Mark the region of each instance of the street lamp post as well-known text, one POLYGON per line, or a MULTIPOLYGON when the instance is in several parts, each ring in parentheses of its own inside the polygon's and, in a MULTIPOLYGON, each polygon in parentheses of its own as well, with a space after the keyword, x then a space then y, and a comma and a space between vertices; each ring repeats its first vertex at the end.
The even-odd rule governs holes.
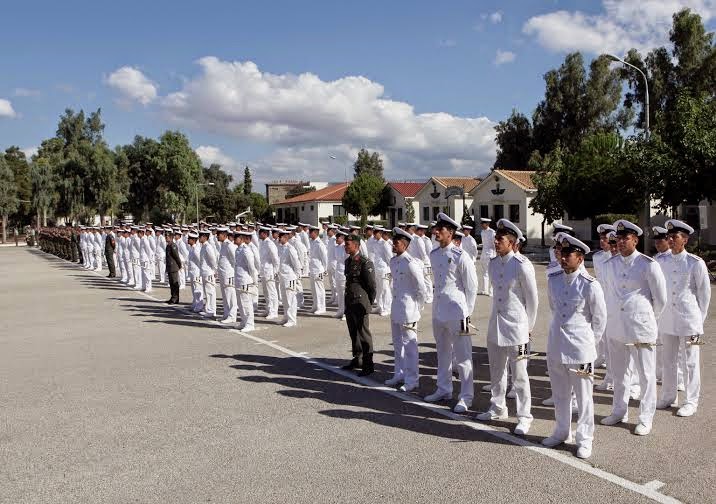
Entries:
MULTIPOLYGON (((645 125, 644 130, 647 141, 650 139, 650 124, 649 93, 648 80, 646 74, 641 69, 619 57, 611 54, 606 54, 607 57, 624 65, 634 69, 639 72, 643 79, 645 87, 645 125)), ((651 212, 650 197, 648 189, 645 194, 645 201, 643 210, 644 214, 642 223, 645 236, 650 233, 650 216, 651 212)), ((644 247, 646 250, 646 243, 644 243, 644 247)))
POLYGON ((199 187, 202 186, 215 186, 215 183, 211 182, 207 182, 209 183, 197 183, 196 190, 196 221, 197 227, 199 224, 199 204, 198 195, 199 187))

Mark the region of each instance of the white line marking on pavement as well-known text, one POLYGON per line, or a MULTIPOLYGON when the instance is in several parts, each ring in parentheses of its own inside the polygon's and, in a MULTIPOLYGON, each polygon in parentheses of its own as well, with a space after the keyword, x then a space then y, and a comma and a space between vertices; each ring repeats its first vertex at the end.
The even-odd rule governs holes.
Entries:
MULTIPOLYGON (((282 346, 274 342, 226 326, 218 322, 201 318, 212 323, 218 328, 227 329, 257 343, 266 345, 286 355, 304 360, 306 363, 349 379, 371 389, 382 392, 400 399, 407 403, 423 408, 451 419, 464 426, 479 431, 534 452, 611 483, 644 496, 657 502, 665 504, 683 504, 679 500, 661 493, 657 490, 665 485, 661 481, 655 480, 642 485, 590 465, 564 453, 535 444, 527 440, 509 433, 494 428, 489 425, 467 419, 463 416, 455 413, 447 407, 425 402, 408 393, 404 393, 390 387, 383 386, 372 380, 315 359, 309 356, 307 352, 297 352, 282 346)), ((155 297, 119 283, 118 286, 137 293, 158 302, 163 302, 155 297)), ((189 309, 174 305, 168 305, 169 308, 185 313, 191 316, 198 315, 189 309)), ((105 277, 101 273, 90 271, 95 275, 105 277)))

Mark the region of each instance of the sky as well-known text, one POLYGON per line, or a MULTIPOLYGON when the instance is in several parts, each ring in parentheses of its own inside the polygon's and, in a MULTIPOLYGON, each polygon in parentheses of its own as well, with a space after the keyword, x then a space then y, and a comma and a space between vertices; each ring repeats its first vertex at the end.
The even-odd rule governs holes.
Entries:
POLYGON ((218 162, 239 181, 245 165, 252 169, 255 185, 274 180, 342 181, 361 146, 381 153, 387 180, 425 180, 432 175, 478 176, 487 172, 495 160, 494 125, 516 109, 529 116, 544 93, 543 74, 560 65, 568 51, 582 51, 587 61, 604 52, 622 55, 633 46, 643 51, 667 43, 672 13, 686 6, 700 13, 711 31, 716 21, 716 0, 426 1, 272 1, 268 2, 128 0, 118 3, 68 0, 64 2, 11 2, 2 9, 0 99, 0 149, 15 144, 31 155, 43 139, 52 137, 64 108, 91 111, 101 108, 107 142, 112 146, 131 142, 135 135, 157 137, 168 128, 184 132, 204 164, 218 162))

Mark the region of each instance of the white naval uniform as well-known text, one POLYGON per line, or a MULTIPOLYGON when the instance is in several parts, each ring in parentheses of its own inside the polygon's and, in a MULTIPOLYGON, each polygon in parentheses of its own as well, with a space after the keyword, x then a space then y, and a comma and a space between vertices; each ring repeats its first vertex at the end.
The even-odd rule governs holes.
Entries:
POLYGON ((334 281, 336 293, 337 312, 335 316, 337 318, 343 318, 345 311, 345 287, 346 283, 345 270, 345 260, 349 257, 345 250, 344 244, 339 244, 334 241, 334 251, 333 255, 334 269, 334 281))
MULTIPOLYGON (((604 266, 607 260, 611 258, 612 256, 610 251, 598 250, 593 253, 592 260, 594 272, 594 276, 601 285, 603 284, 604 270, 604 266)), ((606 338, 598 336, 596 339, 597 343, 597 357, 595 361, 595 365, 601 364, 602 362, 607 363, 607 349, 606 338)))
POLYGON ((130 249, 131 249, 132 236, 131 234, 123 239, 124 241, 124 250, 123 254, 126 274, 126 280, 123 282, 130 286, 134 285, 135 282, 134 277, 134 270, 132 262, 130 249))
POLYGON ((179 286, 180 290, 185 288, 188 274, 186 269, 186 265, 188 261, 189 252, 187 243, 182 236, 182 238, 175 241, 180 258, 182 262, 182 266, 178 274, 179 278, 179 286))
POLYGON ((485 230, 481 230, 482 250, 480 254, 479 260, 481 268, 482 289, 479 291, 481 294, 492 295, 493 287, 491 284, 489 275, 490 263, 491 259, 496 256, 495 244, 494 244, 496 233, 494 229, 490 228, 485 230))
POLYGON ((152 272, 154 268, 154 264, 151 249, 150 240, 148 236, 143 236, 140 241, 140 252, 141 274, 141 291, 152 292, 152 272))
POLYGON ((261 281, 263 288, 266 304, 267 318, 276 318, 278 315, 278 295, 276 279, 278 275, 279 263, 278 251, 276 245, 269 237, 260 241, 259 250, 261 267, 260 272, 261 281))
POLYGON ((203 311, 204 307, 204 297, 201 273, 201 245, 197 241, 193 246, 189 245, 188 270, 192 293, 192 311, 197 313, 203 311))
POLYGON ((157 277, 156 265, 156 261, 157 255, 156 254, 157 244, 156 237, 153 233, 146 237, 149 243, 150 251, 150 257, 148 266, 150 277, 154 281, 157 277))
POLYGON ((281 283, 280 288, 283 301, 284 317, 283 324, 288 327, 296 326, 297 320, 297 287, 301 281, 300 273, 302 266, 297 253, 296 248, 289 243, 285 244, 279 244, 278 251, 280 264, 279 269, 279 276, 281 283))
POLYGON ((388 316, 391 312, 391 279, 389 275, 392 275, 391 268, 392 249, 387 240, 381 239, 375 240, 373 247, 373 261, 375 269, 376 301, 377 312, 381 316, 388 316))
POLYGON ((308 250, 303 243, 302 239, 296 236, 290 239, 288 243, 293 246, 296 251, 300 266, 297 272, 299 279, 294 285, 296 296, 297 306, 303 308, 304 304, 304 291, 302 281, 301 279, 308 273, 308 250))
POLYGON ((328 258, 327 251, 325 245, 319 237, 310 241, 309 273, 311 284, 311 290, 313 301, 312 312, 318 314, 322 314, 326 312, 326 298, 324 280, 327 268, 328 258))
POLYGON ((433 286, 433 278, 432 269, 430 261, 430 254, 433 249, 433 243, 430 237, 426 235, 421 237, 423 248, 422 260, 424 267, 424 278, 427 294, 425 301, 425 303, 430 304, 433 302, 433 295, 434 291, 433 286))
POLYGON ((167 245, 165 236, 163 234, 156 237, 156 266, 158 270, 159 280, 162 284, 166 282, 166 245, 167 245))
POLYGON ((572 390, 576 396, 578 415, 576 437, 577 446, 591 448, 594 432, 593 376, 580 376, 573 371, 592 365, 596 357, 596 343, 604 332, 607 314, 603 291, 599 283, 582 269, 572 273, 556 272, 551 274, 548 279, 548 298, 552 315, 547 344, 547 362, 555 410, 556 425, 550 437, 565 441, 571 438, 572 390))
POLYGON ((236 322, 237 310, 236 290, 234 285, 235 273, 235 254, 237 246, 227 238, 221 244, 218 260, 218 276, 222 296, 223 312, 223 321, 232 322, 236 322))
POLYGON ((657 335, 657 320, 664 308, 666 300, 665 279, 660 267, 653 259, 635 250, 630 256, 615 255, 605 263, 607 282, 608 329, 607 334, 614 385, 613 403, 611 415, 627 421, 631 376, 628 370, 630 355, 634 358, 642 393, 640 408, 639 423, 651 427, 656 407, 656 383, 654 347, 628 347, 625 343, 656 343, 657 335))
POLYGON ((466 234, 462 239, 462 248, 470 257, 473 263, 475 263, 478 257, 478 253, 477 242, 471 234, 466 234))
POLYGON ((667 300, 665 308, 659 320, 659 327, 662 335, 663 353, 662 403, 669 405, 677 401, 677 375, 680 343, 685 345, 686 369, 684 375, 684 383, 686 390, 684 405, 691 405, 695 410, 698 406, 700 387, 700 367, 699 360, 700 346, 689 344, 690 337, 704 335, 704 323, 707 316, 711 295, 711 287, 706 263, 698 256, 683 251, 678 254, 661 255, 658 260, 665 276, 667 300))
POLYGON ((214 245, 207 240, 201 246, 200 258, 202 283, 204 291, 204 298, 205 304, 204 313, 211 316, 216 316, 216 271, 218 266, 217 261, 218 254, 214 245))
POLYGON ((453 355, 458 368, 461 387, 459 398, 470 407, 474 396, 472 352, 472 342, 466 322, 474 309, 477 292, 477 282, 475 270, 466 254, 452 243, 444 247, 439 247, 431 252, 430 258, 435 284, 434 298, 432 308, 432 329, 436 344, 438 362, 437 379, 437 392, 452 396, 452 377, 453 355))
POLYGON ((235 291, 235 295, 238 300, 238 309, 241 320, 240 330, 251 331, 255 329, 254 320, 254 310, 252 293, 257 287, 255 283, 258 273, 255 266, 254 253, 251 246, 245 243, 241 243, 235 250, 235 274, 234 279, 235 291))
POLYGON ((422 261, 411 257, 408 252, 392 257, 389 265, 392 278, 391 332, 394 349, 394 374, 393 378, 404 382, 407 389, 417 386, 419 378, 419 354, 417 333, 418 329, 417 324, 420 319, 420 309, 425 300, 426 292, 422 261))
POLYGON ((103 262, 102 262, 104 243, 104 236, 101 232, 97 232, 94 236, 94 247, 93 247, 95 259, 95 271, 101 271, 103 262))
POLYGON ((254 270, 255 274, 254 279, 254 285, 251 290, 251 296, 254 312, 258 311, 259 295, 259 273, 261 269, 261 265, 260 254, 258 245, 254 243, 253 238, 256 234, 254 233, 251 240, 248 245, 251 250, 254 260, 254 270))
POLYGON ((120 275, 120 282, 126 283, 127 279, 127 273, 125 261, 125 240, 121 232, 119 232, 116 241, 116 246, 117 266, 119 267, 120 275))
POLYGON ((326 277, 328 281, 328 287, 331 292, 328 303, 332 305, 336 303, 335 280, 335 262, 334 258, 335 246, 335 236, 331 237, 326 234, 324 236, 323 241, 327 251, 327 268, 326 277))
POLYGON ((130 258, 132 263, 133 275, 133 284, 136 289, 141 289, 142 281, 142 274, 140 260, 141 239, 136 233, 130 236, 130 258))
POLYGON ((488 327, 487 342, 491 384, 491 400, 490 411, 498 415, 503 415, 507 413, 505 397, 507 390, 507 366, 511 364, 513 382, 516 398, 517 417, 522 422, 532 423, 531 393, 527 368, 527 359, 517 360, 520 346, 528 344, 536 319, 538 303, 538 294, 534 269, 525 256, 510 251, 507 255, 494 257, 489 263, 489 277, 492 284, 494 295, 488 327))

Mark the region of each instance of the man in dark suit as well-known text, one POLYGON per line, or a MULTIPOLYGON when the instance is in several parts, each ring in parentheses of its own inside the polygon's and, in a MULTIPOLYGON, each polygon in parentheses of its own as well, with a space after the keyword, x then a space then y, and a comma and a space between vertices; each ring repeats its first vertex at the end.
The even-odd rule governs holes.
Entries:
POLYGON ((169 280, 171 296, 167 303, 170 304, 179 304, 179 272, 182 267, 182 263, 175 240, 181 239, 181 232, 172 235, 171 233, 167 233, 167 237, 168 241, 166 247, 166 270, 169 280))
POLYGON ((109 271, 108 277, 112 278, 116 277, 116 272, 114 260, 114 254, 116 247, 115 235, 111 228, 107 228, 109 229, 105 237, 105 243, 104 252, 109 271))
POLYGON ((360 236, 350 235, 345 238, 345 251, 350 255, 345 261, 346 284, 345 289, 345 314, 352 345, 353 359, 342 369, 362 368, 358 375, 365 376, 373 373, 373 353, 372 336, 369 329, 369 316, 376 293, 374 270, 374 264, 360 253, 360 236))

